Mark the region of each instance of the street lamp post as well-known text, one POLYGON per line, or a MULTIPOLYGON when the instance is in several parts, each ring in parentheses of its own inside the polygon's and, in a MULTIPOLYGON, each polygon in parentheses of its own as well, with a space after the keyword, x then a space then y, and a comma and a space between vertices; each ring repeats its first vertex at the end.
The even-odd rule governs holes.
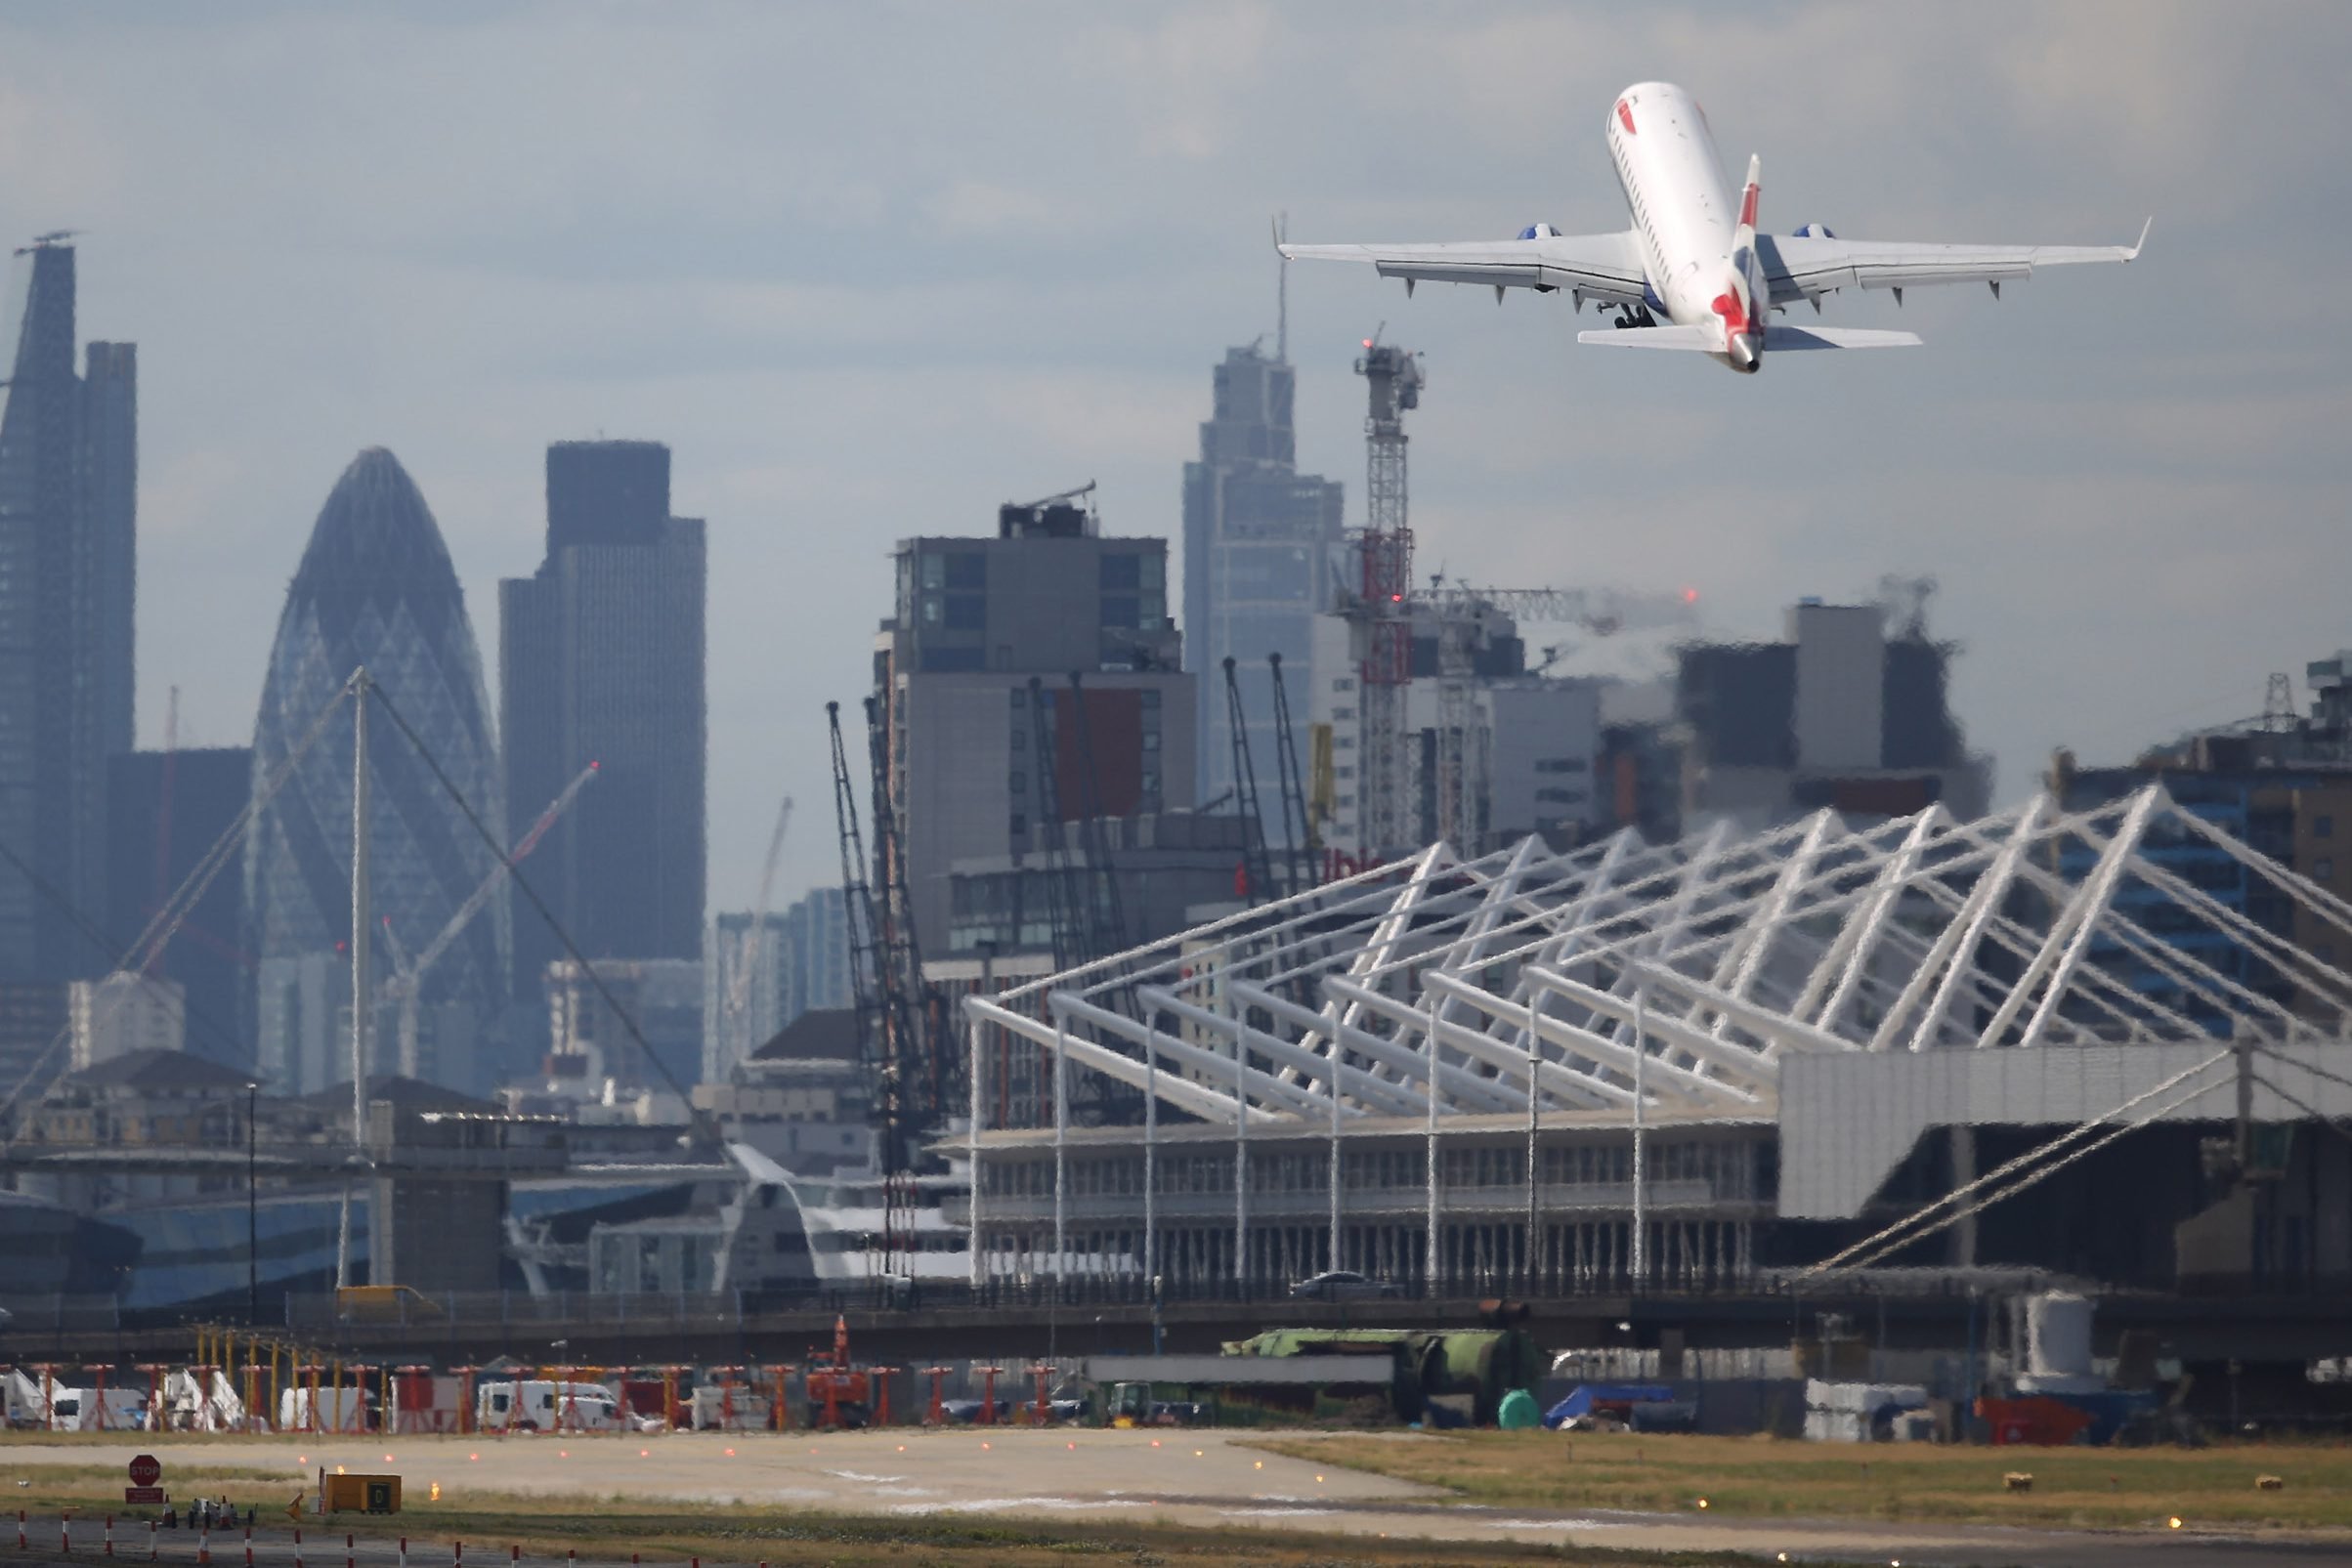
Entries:
POLYGON ((258 1326, 258 1253, 256 1140, 255 1121, 257 1108, 258 1081, 249 1081, 247 1130, 248 1220, 248 1327, 258 1326))

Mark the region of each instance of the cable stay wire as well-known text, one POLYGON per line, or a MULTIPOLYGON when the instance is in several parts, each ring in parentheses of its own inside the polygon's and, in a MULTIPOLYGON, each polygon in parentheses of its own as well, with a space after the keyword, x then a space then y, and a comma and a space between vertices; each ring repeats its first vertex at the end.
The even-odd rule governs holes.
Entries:
POLYGON ((2277 1045, 2251 1041, 2252 1049, 2285 1065, 2345 1087, 2352 1087, 2352 1078, 2317 1066, 2298 1057, 2290 1055, 2277 1045))
POLYGON ((2348 1141, 2352 1141, 2352 1129, 2348 1129, 2340 1123, 2343 1119, 2333 1117, 2292 1094, 2259 1073, 2249 1073, 2248 1077, 2251 1082, 2264 1088, 2314 1120, 2325 1129, 2348 1141))
MULTIPOLYGON (((2058 1170, 2103 1149, 2176 1109, 2213 1091, 2218 1085, 2209 1084, 2186 1090, 2136 1121, 2116 1126, 2097 1139, 2073 1150, 2039 1169, 2031 1172, 2007 1186, 1968 1204, 1951 1214, 1908 1236, 1895 1239, 1846 1267, 1866 1267, 1881 1261, 1907 1245, 1931 1237, 2035 1185, 2058 1170)), ((1818 1270, 1808 1270, 1808 1278, 1818 1270)))
MULTIPOLYGON (((260 814, 279 793, 352 693, 356 673, 317 714, 304 734, 153 915, 113 966, 115 970, 143 974, 151 967, 246 838, 260 814)), ((69 1024, 39 1053, 0 1106, 0 1122, 11 1116, 36 1079, 49 1085, 42 1073, 72 1036, 69 1024)), ((61 892, 34 875, 12 852, 6 857, 33 879, 35 886, 61 905, 110 957, 115 954, 112 942, 95 930, 61 892)), ((122 1002, 121 995, 107 996, 102 1021, 109 1021, 122 1002)))
POLYGON ((714 1119, 694 1104, 691 1095, 652 1047, 632 1014, 620 1002, 542 897, 523 873, 518 863, 485 822, 380 685, 370 682, 367 694, 377 700, 496 860, 503 864, 513 884, 523 893, 662 1080, 683 1101, 695 1129, 715 1148, 723 1145, 714 1119))
POLYGON ((1802 1271, 1797 1277, 1803 1281, 1841 1268, 1866 1266, 1910 1244, 1927 1238, 2042 1180, 2060 1168, 2215 1088, 2211 1083, 2196 1087, 2144 1116, 2117 1126, 2108 1134, 2071 1152, 1981 1201, 1970 1202, 1971 1196, 2007 1179, 2091 1135, 2136 1108, 2233 1058, 2235 1048, 2224 1048, 2102 1114, 2009 1161, 1909 1215, 1903 1216, 1875 1234, 1802 1271), (1948 1207, 1952 1212, 1935 1217, 1948 1207))

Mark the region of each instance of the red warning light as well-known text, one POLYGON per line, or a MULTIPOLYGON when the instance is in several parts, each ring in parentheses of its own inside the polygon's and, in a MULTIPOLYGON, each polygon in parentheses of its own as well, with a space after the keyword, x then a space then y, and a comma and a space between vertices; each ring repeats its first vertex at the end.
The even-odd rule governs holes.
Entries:
POLYGON ((591 771, 599 771, 601 766, 600 760, 596 760, 592 759, 588 766, 591 771))
POLYGON ((1698 590, 1687 587, 1683 592, 1683 599, 1686 604, 1695 604, 1700 596, 1698 590))
POLYGON ((1369 350, 1374 347, 1374 341, 1370 339, 1366 339, 1361 341, 1364 349, 1369 350))

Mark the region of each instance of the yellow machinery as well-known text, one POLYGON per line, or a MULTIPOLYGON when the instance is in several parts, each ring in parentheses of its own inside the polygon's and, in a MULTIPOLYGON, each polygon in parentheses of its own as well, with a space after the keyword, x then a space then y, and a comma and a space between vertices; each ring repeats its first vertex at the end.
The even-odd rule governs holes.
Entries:
POLYGON ((350 1511, 377 1514, 399 1512, 402 1504, 402 1478, 395 1474, 322 1474, 320 1479, 320 1494, 322 1513, 350 1511))
POLYGON ((412 1288, 397 1285, 339 1287, 336 1292, 338 1316, 347 1321, 406 1321, 419 1317, 438 1317, 442 1315, 442 1307, 412 1288))

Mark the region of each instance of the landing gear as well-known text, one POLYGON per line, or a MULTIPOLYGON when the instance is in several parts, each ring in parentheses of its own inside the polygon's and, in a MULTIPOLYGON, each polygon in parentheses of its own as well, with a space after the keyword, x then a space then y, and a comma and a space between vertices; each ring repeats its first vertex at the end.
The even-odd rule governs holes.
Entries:
POLYGON ((1616 329, 1643 328, 1656 326, 1655 318, 1646 304, 1620 305, 1618 315, 1613 323, 1616 329))

